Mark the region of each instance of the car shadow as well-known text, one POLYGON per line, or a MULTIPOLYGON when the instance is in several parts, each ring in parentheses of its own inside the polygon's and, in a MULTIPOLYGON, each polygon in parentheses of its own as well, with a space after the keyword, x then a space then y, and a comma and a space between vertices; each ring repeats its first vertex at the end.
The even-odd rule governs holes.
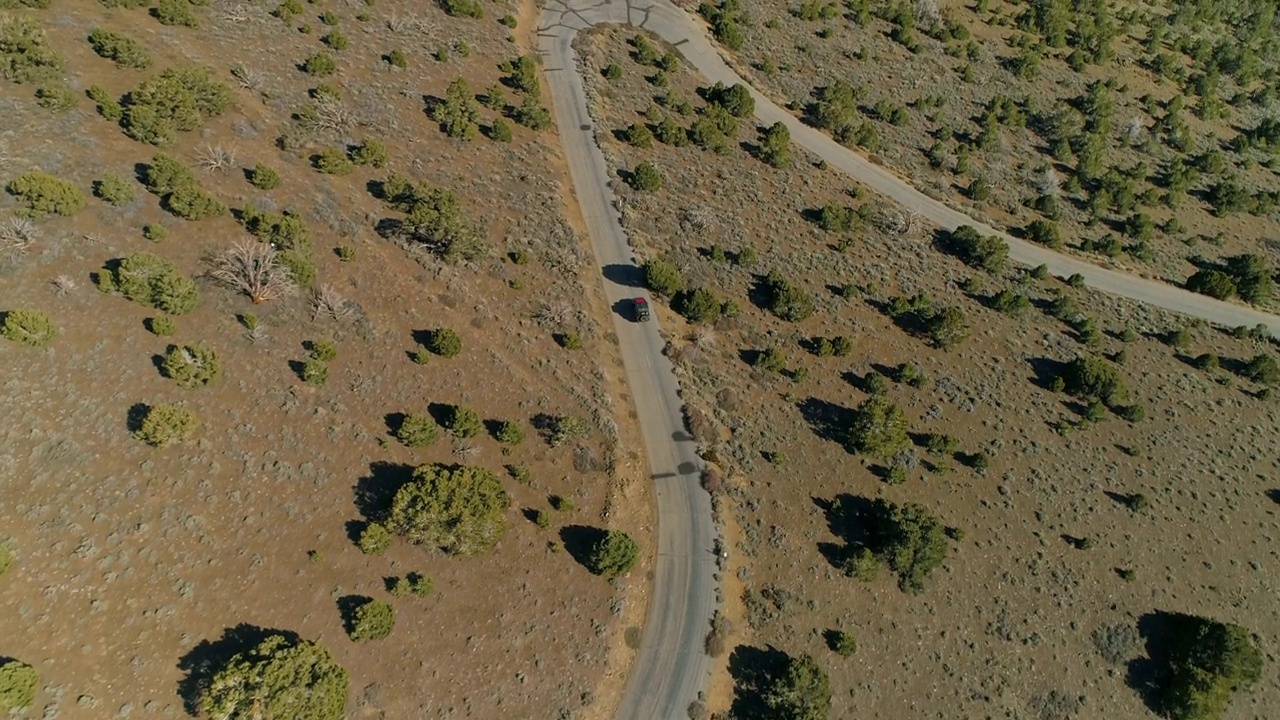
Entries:
POLYGON ((645 287, 644 271, 639 267, 633 264, 626 264, 616 263, 603 266, 602 275, 609 281, 624 287, 630 287, 641 288, 645 287))

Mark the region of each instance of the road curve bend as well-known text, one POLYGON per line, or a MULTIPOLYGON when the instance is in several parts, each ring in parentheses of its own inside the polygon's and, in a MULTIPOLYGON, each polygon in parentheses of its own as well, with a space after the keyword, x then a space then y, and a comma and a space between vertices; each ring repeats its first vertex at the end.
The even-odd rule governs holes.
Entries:
POLYGON ((643 282, 615 206, 607 165, 597 144, 572 43, 578 31, 594 24, 624 24, 635 21, 622 3, 590 6, 573 0, 574 8, 552 2, 544 11, 539 34, 539 47, 570 174, 602 278, 604 292, 613 309, 616 333, 645 446, 657 502, 657 555, 647 620, 630 681, 616 717, 620 720, 679 720, 687 717, 687 708, 706 686, 712 663, 704 651, 704 642, 716 604, 715 530, 709 496, 700 485, 701 464, 695 443, 685 430, 678 386, 672 365, 666 356, 656 311, 648 323, 630 322, 630 299, 638 295, 643 282))
MULTIPOLYGON (((603 279, 605 295, 618 311, 642 283, 611 192, 609 170, 598 145, 572 43, 578 32, 596 25, 630 25, 651 31, 676 47, 688 63, 710 82, 745 85, 755 100, 757 119, 765 124, 780 122, 789 128, 793 142, 930 223, 949 230, 965 224, 1008 242, 1011 260, 1029 266, 1043 265, 1060 278, 1080 274, 1091 288, 1146 303, 1226 327, 1266 325, 1274 335, 1280 332, 1280 316, 1196 294, 1169 284, 1102 267, 1011 236, 922 193, 905 180, 809 126, 759 92, 730 68, 707 37, 702 24, 667 0, 546 0, 538 31, 538 43, 570 174, 603 279)), ((633 672, 617 720, 683 720, 689 705, 704 687, 711 666, 702 645, 715 604, 714 529, 708 497, 697 482, 700 465, 695 445, 684 430, 678 388, 671 365, 665 356, 657 318, 643 326, 629 321, 615 312, 615 325, 656 488, 658 511, 658 554, 648 619, 633 672)))
MULTIPOLYGON (((1267 325, 1274 336, 1280 336, 1280 316, 1237 304, 1217 300, 1162 282, 1107 268, 1011 236, 922 193, 904 179, 838 143, 820 131, 809 126, 752 87, 727 65, 706 35, 702 23, 667 0, 635 0, 631 2, 580 0, 550 0, 543 13, 543 31, 554 37, 565 38, 564 54, 554 51, 553 45, 544 45, 550 63, 574 68, 572 50, 568 44, 578 29, 597 24, 630 24, 649 30, 676 46, 690 65, 711 82, 740 83, 749 88, 756 105, 756 118, 766 125, 781 121, 791 131, 792 141, 874 191, 894 201, 925 220, 948 231, 966 223, 983 234, 999 236, 1009 244, 1011 260, 1029 266, 1045 265, 1052 274, 1062 277, 1080 274, 1091 288, 1202 319, 1225 327, 1267 325)), ((574 126, 589 125, 584 106, 577 111, 583 119, 574 126)))

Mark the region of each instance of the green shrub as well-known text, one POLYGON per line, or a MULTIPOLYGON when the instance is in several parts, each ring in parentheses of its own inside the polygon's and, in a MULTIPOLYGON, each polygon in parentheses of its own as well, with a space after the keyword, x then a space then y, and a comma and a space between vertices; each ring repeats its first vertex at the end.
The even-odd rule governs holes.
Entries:
POLYGON ((62 75, 65 64, 64 58, 46 44, 46 36, 43 28, 34 17, 22 15, 7 15, 0 18, 0 76, 12 82, 23 84, 51 80, 62 75))
POLYGON ((906 418, 897 406, 883 397, 873 396, 865 401, 856 409, 848 431, 849 443, 856 451, 883 459, 890 459, 910 446, 906 418))
POLYGON ((387 62, 394 67, 402 69, 406 69, 408 65, 406 54, 402 50, 397 49, 390 51, 386 57, 387 62))
POLYGON ((393 536, 384 525, 376 522, 366 523, 361 532, 357 544, 362 553, 368 555, 381 555, 390 545, 393 536))
POLYGON ((290 23, 294 17, 302 14, 304 10, 302 4, 297 0, 284 0, 270 13, 274 16, 280 19, 286 23, 290 23))
POLYGON ((332 55, 326 52, 319 52, 309 57, 303 62, 302 67, 303 71, 313 76, 320 77, 327 77, 333 75, 337 70, 337 66, 336 61, 332 55))
POLYGON ((37 671, 31 666, 12 659, 6 659, 0 665, 0 710, 5 712, 22 709, 31 705, 34 700, 39 681, 37 671))
POLYGON ((462 351, 462 340, 456 332, 447 328, 438 328, 430 333, 426 345, 431 352, 442 357, 449 358, 457 356, 462 351))
POLYGON ((834 630, 827 634, 828 647, 842 657, 851 657, 856 653, 857 647, 856 640, 852 633, 846 631, 834 630))
POLYGON ((290 249, 280 253, 277 258, 281 265, 287 268, 291 274, 296 285, 304 289, 312 287, 316 279, 316 269, 308 251, 290 249))
POLYGON ((50 345, 57 335, 57 328, 47 315, 38 311, 26 309, 15 309, 3 313, 3 320, 0 324, 0 335, 11 341, 20 343, 32 347, 42 348, 50 345))
POLYGON ((1272 355, 1264 353, 1256 355, 1245 363, 1240 372, 1242 376, 1252 381, 1263 384, 1272 385, 1280 383, 1280 366, 1272 355))
POLYGON ((25 205, 30 216, 37 217, 52 214, 70 216, 81 210, 87 202, 87 198, 81 189, 73 183, 39 171, 31 171, 11 181, 6 187, 7 191, 25 205))
POLYGON ((73 90, 64 83, 58 82, 51 82, 38 87, 35 94, 37 103, 40 107, 59 113, 72 109, 76 105, 77 95, 73 90))
POLYGON ((404 446, 414 448, 428 446, 437 440, 439 433, 439 427, 431 416, 427 414, 407 414, 396 430, 396 437, 404 446))
POLYGON ((662 188, 664 181, 663 175, 651 162, 645 161, 637 165, 629 177, 629 183, 635 190, 646 192, 653 192, 662 188))
POLYGON ((523 442, 525 435, 522 424, 518 421, 504 421, 499 424, 495 433, 495 438, 502 444, 508 446, 513 446, 518 445, 523 442))
POLYGON ((101 179, 95 182, 93 188, 94 195, 105 202, 115 206, 123 206, 133 201, 135 197, 133 185, 121 176, 114 174, 107 174, 101 179))
POLYGON ((586 566, 593 573, 611 579, 627 574, 634 567, 639 555, 639 548, 635 541, 626 533, 621 531, 608 530, 589 548, 586 560, 586 566))
POLYGON ((672 308, 691 322, 711 324, 720 318, 721 310, 721 303, 709 289, 703 288, 696 288, 677 294, 673 299, 672 308))
POLYGON ((176 331, 176 323, 171 317, 163 315, 158 317, 149 318, 145 321, 147 329, 155 335, 159 337, 168 337, 173 335, 176 331))
POLYGON ((145 239, 157 243, 161 242, 167 238, 168 230, 163 224, 157 223, 150 223, 143 226, 142 233, 145 239))
POLYGON ((337 51, 341 51, 345 49, 349 46, 349 41, 345 35, 338 30, 334 30, 321 37, 321 42, 331 49, 337 51))
POLYGON ((1061 376, 1064 390, 1069 394, 1085 399, 1098 399, 1109 405, 1114 405, 1122 401, 1128 392, 1115 367, 1101 358, 1085 356, 1079 356, 1065 366, 1061 376))
POLYGON ((442 131, 450 137, 465 140, 472 139, 478 130, 479 113, 473 96, 465 80, 457 77, 448 87, 443 101, 433 104, 430 109, 431 118, 439 123, 442 131))
POLYGON ((152 8, 151 14, 163 25, 170 26, 181 26, 194 28, 199 26, 199 22, 193 10, 191 0, 158 0, 156 7, 152 8))
POLYGON ((2 577, 12 564, 13 558, 13 552, 10 546, 0 542, 0 577, 2 577))
POLYGON ((454 436, 461 439, 467 439, 477 436, 483 428, 483 423, 477 412, 470 408, 459 405, 454 405, 447 408, 443 422, 444 427, 454 436))
POLYGON ((185 185, 175 189, 162 199, 162 207, 175 216, 191 221, 199 221, 225 214, 227 210, 226 206, 222 204, 198 186, 194 185, 185 185))
POLYGON ((947 243, 951 252, 957 255, 965 264, 982 269, 994 274, 1002 270, 1007 260, 1008 254, 1008 244, 996 236, 982 236, 973 227, 965 225, 957 228, 949 233, 947 243))
POLYGON ((352 172, 354 165, 345 153, 334 148, 326 148, 313 158, 313 163, 316 169, 325 174, 336 175, 346 175, 352 172))
POLYGON ((922 591, 925 577, 943 563, 947 550, 945 527, 921 505, 914 503, 898 505, 877 497, 873 502, 867 518, 868 544, 899 577, 899 587, 906 592, 917 593, 922 591))
POLYGON ((327 10, 319 16, 319 20, 326 26, 336 26, 339 22, 338 16, 332 11, 327 10))
POLYGON ((450 554, 469 555, 491 550, 505 532, 505 515, 509 502, 500 479, 484 468, 463 466, 424 465, 414 471, 412 480, 398 490, 392 502, 388 524, 389 528, 414 543, 437 547, 450 554))
POLYGON ((474 261, 483 256, 485 250, 480 234, 463 212, 461 198, 452 189, 422 185, 416 185, 404 178, 393 173, 382 185, 382 197, 392 207, 407 214, 401 223, 401 229, 416 241, 426 244, 448 262, 474 261))
POLYGON ((95 53, 102 57, 113 61, 118 68, 145 69, 151 65, 151 58, 142 44, 126 36, 110 31, 102 29, 94 29, 87 38, 95 53))
POLYGON ((549 444, 553 447, 559 447, 570 440, 586 433, 586 426, 580 418, 568 415, 553 417, 548 428, 547 439, 549 444))
POLYGON ((234 720, 253 718, 307 718, 311 720, 339 720, 345 716, 350 677, 324 647, 314 643, 275 634, 213 666, 215 671, 206 691, 200 695, 198 709, 201 716, 234 720))
POLYGON ((341 262, 350 262, 356 259, 357 252, 355 247, 351 245, 341 245, 334 249, 341 262))
POLYGON ((762 289, 766 306, 772 313, 781 319, 793 322, 798 322, 811 316, 814 310, 812 300, 805 291, 773 271, 763 280, 762 289))
POLYGON ((602 69, 602 76, 610 81, 620 79, 623 73, 622 68, 616 63, 611 63, 602 69))
POLYGON ((440 0, 441 7, 448 15, 456 17, 467 17, 475 19, 480 19, 484 17, 484 12, 482 4, 479 0, 440 0))
POLYGON ((1223 300, 1233 297, 1237 294, 1237 287, 1233 277, 1219 270, 1211 269, 1206 269, 1198 271, 1188 278, 1185 284, 1188 290, 1223 300))
POLYGON ((308 357, 323 362, 329 362, 336 358, 337 354, 337 349, 336 344, 328 340, 321 339, 309 341, 306 344, 309 350, 308 357))
POLYGON ((303 362, 301 370, 301 379, 306 383, 319 386, 326 384, 328 377, 328 367, 325 362, 316 358, 309 358, 303 362))
POLYGON ((249 172, 248 179, 251 185, 262 190, 270 190, 279 186, 281 182, 281 178, 277 171, 262 163, 257 163, 249 172))
POLYGON ((193 411, 178 406, 162 404, 148 407, 138 428, 134 433, 134 437, 143 442, 154 447, 163 448, 178 442, 184 442, 193 438, 198 428, 198 421, 193 411))
POLYGON ((534 131, 539 131, 549 128, 552 123, 550 111, 542 105, 532 96, 525 96, 520 105, 509 107, 508 116, 517 123, 534 131))
POLYGON ((756 354, 753 360, 752 366, 770 372, 782 372, 786 366, 786 359, 784 354, 777 348, 772 347, 756 354))
POLYGON ((197 129, 207 120, 221 115, 231 103, 230 87, 215 78, 211 71, 203 67, 188 66, 167 69, 163 73, 144 82, 130 94, 121 122, 126 134, 135 140, 159 146, 173 145, 176 141, 178 133, 197 129))
POLYGON ((426 597, 434 591, 434 584, 431 578, 415 572, 411 572, 404 577, 397 577, 392 581, 388 590, 394 597, 402 597, 406 595, 411 595, 419 597, 426 597))
POLYGON ((173 315, 183 315, 195 310, 200 298, 195 282, 178 271, 177 266, 149 252, 135 252, 111 268, 99 273, 100 290, 119 293, 130 300, 144 303, 173 315))
POLYGON ((1234 691, 1251 689, 1261 679, 1265 657, 1245 628, 1200 617, 1175 615, 1171 623, 1168 655, 1158 660, 1167 663, 1160 699, 1164 715, 1173 720, 1215 720, 1223 715, 1234 691))
POLYGON ((309 237, 309 229, 304 220, 297 213, 287 210, 279 213, 262 211, 250 202, 242 211, 240 219, 246 230, 261 240, 285 251, 300 251, 308 255, 312 249, 309 237))
POLYGON ((504 143, 511 142, 513 138, 512 131, 509 125, 501 118, 495 118, 486 131, 486 135, 491 139, 495 141, 504 143))
POLYGON ((347 629, 349 637, 356 642, 378 640, 388 637, 395 625, 395 616, 393 606, 383 601, 369 599, 351 610, 350 616, 347 620, 347 629))
POLYGON ((108 95, 107 91, 102 86, 93 85, 86 91, 86 95, 97 104, 97 110, 102 117, 113 122, 118 122, 123 116, 123 106, 115 99, 108 95))
POLYGON ((358 165, 365 165, 380 169, 389 161, 389 154, 387 148, 381 141, 371 138, 367 138, 351 150, 350 157, 351 161, 358 165))
POLYGON ((668 297, 672 297, 683 289, 684 281, 678 269, 671 263, 665 260, 654 258, 645 262, 642 268, 644 275, 646 287, 657 295, 668 297))
POLYGON ((170 345, 163 357, 161 368, 166 377, 176 380, 181 387, 188 388, 202 387, 214 383, 220 376, 220 363, 216 352, 205 344, 179 346, 170 345))

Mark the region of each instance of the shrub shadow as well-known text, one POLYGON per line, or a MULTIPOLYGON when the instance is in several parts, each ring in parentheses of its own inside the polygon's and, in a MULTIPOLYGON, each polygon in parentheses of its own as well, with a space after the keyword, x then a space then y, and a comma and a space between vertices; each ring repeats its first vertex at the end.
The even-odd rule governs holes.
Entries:
POLYGON ((772 679, 781 675, 786 670, 789 659, 789 655, 769 645, 763 648, 741 645, 734 648, 729 657, 729 671, 734 683, 733 699, 730 714, 736 720, 766 720, 774 716, 765 701, 765 695, 772 679))
POLYGON ((560 530, 560 537, 567 552, 580 564, 589 569, 591 549, 606 535, 605 531, 599 528, 579 525, 567 525, 560 530))
POLYGON ((354 630, 355 613, 358 608, 369 603, 373 602, 373 598, 367 596, 357 595, 346 595, 337 599, 336 603, 343 625, 344 630, 349 636, 354 630))

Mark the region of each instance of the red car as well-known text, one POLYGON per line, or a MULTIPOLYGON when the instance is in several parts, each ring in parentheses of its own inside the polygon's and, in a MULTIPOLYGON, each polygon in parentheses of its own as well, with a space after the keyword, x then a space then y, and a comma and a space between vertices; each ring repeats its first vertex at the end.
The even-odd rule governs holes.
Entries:
POLYGON ((633 306, 634 320, 637 322, 647 322, 650 318, 650 308, 645 298, 635 298, 633 301, 633 306))

